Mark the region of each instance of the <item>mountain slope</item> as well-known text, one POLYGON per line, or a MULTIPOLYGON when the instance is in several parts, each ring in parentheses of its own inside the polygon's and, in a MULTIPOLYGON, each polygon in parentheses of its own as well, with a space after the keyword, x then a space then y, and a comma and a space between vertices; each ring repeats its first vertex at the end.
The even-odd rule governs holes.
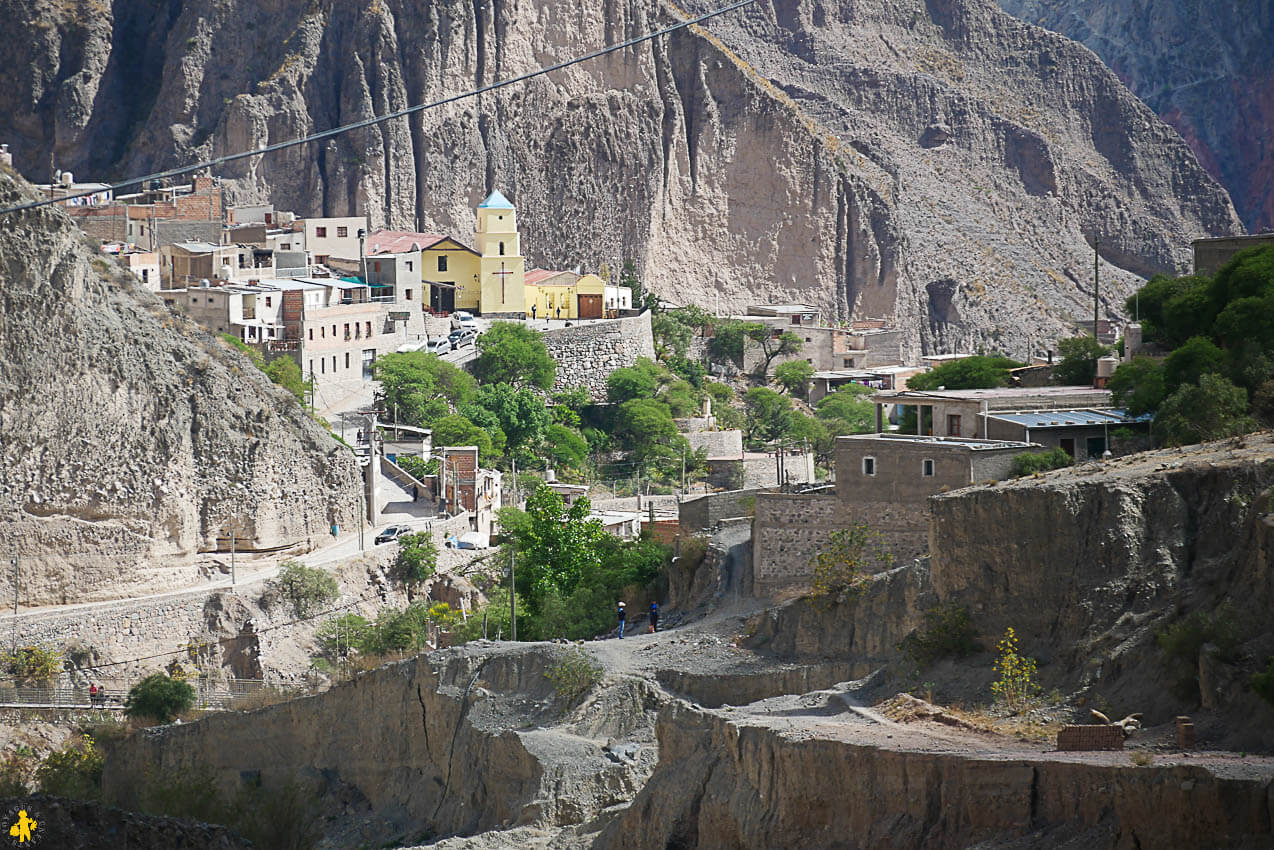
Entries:
POLYGON ((1145 0, 1135 3, 1100 0, 1002 0, 999 5, 1016 16, 1078 40, 1102 58, 1157 114, 1180 132, 1205 167, 1227 187, 1242 218, 1253 232, 1274 229, 1274 65, 1270 61, 1274 22, 1274 4, 1233 0, 1203 3, 1198 0, 1145 0))
MULTIPOLYGON (((18 562, 22 605, 56 604, 118 597, 192 580, 191 555, 213 546, 234 522, 242 545, 271 546, 322 538, 332 521, 347 527, 358 513, 357 460, 307 416, 293 397, 271 383, 245 359, 185 317, 175 316, 131 277, 86 246, 78 229, 61 210, 47 208, 0 219, 0 452, 0 539, 18 562)), ((12 176, 0 169, 0 206, 31 198, 12 176)), ((14 598, 12 572, 0 574, 0 596, 14 598)))
MULTIPOLYGON (((1185 145, 1083 48, 1015 20, 984 0, 894 0, 883 2, 777 0, 712 21, 713 37, 686 31, 496 93, 226 169, 227 183, 237 199, 269 198, 302 214, 367 212, 373 223, 470 233, 474 206, 489 188, 499 187, 519 205, 525 254, 536 264, 571 267, 635 258, 653 287, 672 299, 734 309, 761 299, 818 303, 833 317, 888 314, 905 326, 911 353, 983 346, 1015 353, 1065 332, 1071 319, 1091 315, 1092 229, 1102 241, 1103 311, 1116 316, 1138 276, 1185 266, 1190 238, 1237 232, 1241 227, 1224 191, 1200 168, 1185 145)), ((646 32, 673 19, 673 8, 650 1, 549 0, 539 4, 403 0, 285 0, 269 13, 243 0, 115 3, 115 17, 91 15, 89 1, 7 0, 33 37, 6 45, 0 81, 0 136, 13 139, 20 168, 38 174, 48 150, 82 176, 134 172, 285 139, 471 88, 646 32), (143 18, 142 5, 158 22, 143 35, 119 22, 143 18), (143 46, 126 54, 126 36, 143 46)))

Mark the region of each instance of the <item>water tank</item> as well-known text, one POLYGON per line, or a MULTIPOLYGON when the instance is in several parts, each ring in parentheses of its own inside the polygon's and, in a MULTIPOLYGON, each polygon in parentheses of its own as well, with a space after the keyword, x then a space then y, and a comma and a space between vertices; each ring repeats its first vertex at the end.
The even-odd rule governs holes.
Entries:
POLYGON ((204 278, 200 280, 199 285, 202 288, 209 288, 211 284, 208 278, 204 278))
POLYGON ((69 188, 74 182, 74 177, 72 172, 68 171, 61 171, 59 179, 60 185, 65 188, 69 188))
POLYGON ((231 280, 233 276, 233 268, 228 264, 223 264, 219 270, 219 277, 223 280, 231 280))
POLYGON ((546 469, 545 472, 545 479, 544 479, 546 483, 556 483, 556 479, 555 470, 551 469, 546 469))
POLYGON ((1107 379, 1112 376, 1118 364, 1118 358, 1113 356, 1106 356, 1097 359, 1097 377, 1100 379, 1107 379))

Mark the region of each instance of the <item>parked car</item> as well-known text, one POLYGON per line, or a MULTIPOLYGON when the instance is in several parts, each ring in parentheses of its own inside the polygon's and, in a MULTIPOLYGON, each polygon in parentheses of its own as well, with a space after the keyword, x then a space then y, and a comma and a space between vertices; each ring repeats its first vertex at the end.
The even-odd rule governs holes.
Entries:
POLYGON ((410 533, 409 527, 401 525, 385 527, 375 538, 375 544, 378 545, 395 541, 401 537, 410 533))
POLYGON ((428 353, 434 353, 440 355, 451 351, 453 346, 450 340, 446 338, 439 337, 428 341, 424 349, 428 353))
POLYGON ((478 329, 478 324, 476 318, 470 313, 466 311, 456 311, 451 316, 451 327, 454 329, 468 329, 476 332, 478 329))
POLYGON ((453 348, 458 349, 464 346, 473 345, 477 335, 475 330, 462 328, 454 330, 450 333, 448 338, 453 348))

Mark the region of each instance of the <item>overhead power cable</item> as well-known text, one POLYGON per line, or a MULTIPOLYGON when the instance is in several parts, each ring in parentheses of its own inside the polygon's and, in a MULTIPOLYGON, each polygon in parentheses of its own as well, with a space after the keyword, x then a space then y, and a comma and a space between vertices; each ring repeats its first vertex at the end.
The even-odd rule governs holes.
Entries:
MULTIPOLYGON (((259 156, 304 144, 329 138, 456 102, 541 76, 658 38, 662 36, 752 4, 756 0, 743 0, 661 29, 611 45, 565 61, 428 103, 415 105, 393 112, 290 140, 262 146, 254 149, 225 155, 201 162, 133 178, 110 184, 107 188, 113 192, 136 185, 177 176, 250 157, 259 156)), ((103 189, 99 185, 93 189, 49 199, 24 203, 0 209, 0 215, 39 208, 99 193, 103 189)))

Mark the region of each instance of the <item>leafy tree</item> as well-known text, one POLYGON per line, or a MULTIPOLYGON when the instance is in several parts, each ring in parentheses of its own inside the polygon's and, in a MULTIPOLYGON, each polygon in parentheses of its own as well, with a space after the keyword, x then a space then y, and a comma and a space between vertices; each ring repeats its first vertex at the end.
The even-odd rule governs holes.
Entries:
POLYGON ((842 602, 857 596, 869 584, 871 573, 888 568, 892 563, 892 555, 884 548, 882 535, 863 524, 857 524, 849 528, 833 531, 824 545, 811 560, 812 576, 812 595, 816 600, 842 602))
POLYGON ((4 667, 17 682, 25 684, 47 682, 53 679, 63 668, 63 659, 61 653, 56 649, 40 646, 19 646, 14 654, 7 654, 3 656, 4 667))
POLYGON ((813 376, 814 370, 812 364, 805 360, 793 360, 781 364, 775 368, 775 379, 789 394, 795 397, 802 397, 806 395, 809 383, 813 376))
POLYGON ((776 335, 771 328, 763 324, 757 323, 749 323, 750 327, 746 331, 747 338, 761 347, 763 360, 757 370, 758 375, 769 375, 770 366, 775 358, 799 353, 803 347, 803 339, 791 331, 783 331, 776 335))
POLYGON ((537 443, 550 420, 550 415, 541 397, 527 387, 515 387, 508 384, 486 384, 480 387, 473 405, 465 406, 461 412, 478 424, 498 427, 505 437, 506 450, 511 451, 525 445, 537 443), (474 406, 484 409, 492 414, 493 420, 484 422, 481 415, 474 416, 474 406))
POLYGON ((556 469, 580 470, 587 464, 589 449, 588 443, 577 431, 561 425, 551 424, 544 429, 545 451, 556 469))
POLYGON ((414 478, 422 481, 427 477, 438 474, 440 469, 440 458, 434 457, 427 461, 419 457, 408 455, 396 455, 396 464, 414 478))
POLYGON ((1172 352, 1164 361, 1163 374, 1166 392, 1171 394, 1184 384, 1197 384, 1204 374, 1225 374, 1229 362, 1225 353, 1207 337, 1197 336, 1191 338, 1184 344, 1172 352))
POLYGON ((550 389, 554 381, 557 365, 549 353, 541 335, 521 323, 495 322, 487 332, 478 337, 476 345, 479 353, 472 366, 474 374, 480 383, 491 384, 505 383, 517 386, 537 387, 544 390, 550 389))
POLYGON ((718 319, 713 322, 714 333, 708 345, 709 358, 718 363, 732 363, 742 369, 746 342, 759 329, 766 330, 766 326, 760 323, 734 319, 718 319))
POLYGON ((517 536, 518 579, 520 592, 525 596, 527 609, 532 615, 541 612, 546 598, 553 594, 570 595, 584 576, 595 575, 601 568, 600 545, 606 534, 598 522, 587 520, 592 506, 587 498, 581 498, 568 508, 564 506, 561 496, 546 486, 539 486, 528 496, 526 504, 527 524, 517 536))
POLYGON ((364 651, 374 630, 374 624, 359 614, 348 613, 338 617, 332 618, 320 625, 315 636, 322 654, 331 659, 338 659, 347 656, 352 649, 364 651))
POLYGON ((946 657, 959 658, 974 654, 981 649, 977 640, 977 631, 972 622, 968 609, 953 603, 928 608, 923 614, 923 626, 907 635, 899 644, 898 648, 908 660, 919 669, 930 667, 939 660, 946 657))
POLYGON ((420 532, 407 535, 399 539, 400 547, 391 570, 391 575, 395 581, 408 587, 416 587, 435 574, 438 551, 430 533, 420 532))
POLYGON ((628 449, 640 455, 652 445, 668 441, 677 435, 677 427, 666 405, 654 399, 637 398, 627 401, 620 405, 616 418, 614 436, 628 449))
POLYGON ((656 313, 651 319, 652 331, 657 355, 662 361, 674 356, 684 358, 694 334, 694 328, 681 322, 672 312, 656 313))
POLYGON ((620 404, 633 399, 653 399, 659 386, 659 370, 655 363, 646 358, 639 358, 633 366, 615 370, 607 377, 607 400, 613 404, 620 404))
POLYGON ((124 708, 125 714, 132 718, 147 719, 160 723, 169 723, 178 715, 187 711, 193 706, 196 696, 194 689, 186 682, 162 673, 149 675, 131 688, 126 698, 124 708))
POLYGON ((550 409, 550 414, 554 422, 572 428, 579 427, 582 421, 582 412, 592 405, 592 400, 587 390, 581 387, 577 387, 554 394, 551 398, 553 405, 550 409))
POLYGON ((1111 348, 1100 343, 1090 335, 1059 340, 1058 348, 1061 359, 1053 368, 1053 381, 1060 385, 1086 385, 1091 386, 1096 376, 1098 359, 1110 353, 1111 348))
POLYGON ((997 659, 992 667, 998 678, 992 683, 991 690, 996 700, 1004 703, 1013 710, 1020 710, 1028 705, 1042 690, 1037 678, 1037 664, 1034 658, 1022 654, 1019 641, 1013 628, 1008 626, 1003 637, 997 644, 997 659))
POLYGON ((869 400, 875 391, 869 387, 852 383, 843 386, 819 400, 816 406, 816 416, 827 428, 833 436, 871 432, 875 426, 875 405, 869 400))
POLYGON ((673 380, 665 386, 659 398, 663 403, 667 405, 672 416, 678 418, 694 416, 700 412, 702 394, 689 382, 682 380, 673 380))
POLYGON ((313 388, 313 383, 304 379, 297 363, 290 356, 280 356, 271 361, 264 369, 265 374, 276 384, 287 390, 295 396, 298 401, 305 402, 313 388))
POLYGON ((339 595, 339 587, 334 577, 329 573, 317 567, 310 567, 297 560, 288 560, 283 562, 276 578, 267 583, 270 591, 290 604, 295 615, 301 618, 307 617, 324 605, 336 599, 339 595))
POLYGON ((701 362, 677 356, 671 356, 663 359, 669 370, 675 375, 689 383, 697 389, 702 388, 707 375, 707 370, 701 362))
POLYGON ((434 422, 452 412, 459 406, 471 402, 476 394, 477 386, 473 377, 435 354, 420 352, 386 354, 375 361, 374 373, 381 386, 377 401, 388 414, 397 416, 398 422, 423 427, 431 427, 434 422))
POLYGON ((746 422, 746 435, 749 441, 755 444, 772 442, 785 436, 791 427, 793 419, 793 413, 790 400, 775 391, 765 387, 754 387, 744 395, 746 422))
POLYGON ((646 311, 658 311, 660 304, 660 300, 656 294, 650 291, 646 290, 637 272, 635 264, 631 259, 625 259, 622 265, 620 276, 620 285, 630 288, 632 295, 632 304, 634 309, 646 311))
POLYGON ((1221 439, 1255 430, 1257 424, 1247 414, 1248 401, 1246 391, 1220 375, 1204 374, 1197 384, 1183 384, 1162 402, 1154 419, 1153 427, 1160 440, 1169 445, 1180 445, 1221 439))
POLYGON ((504 433, 497 428, 487 429, 480 427, 464 416, 453 414, 442 417, 434 422, 432 428, 433 444, 437 447, 476 446, 479 450, 479 462, 485 465, 492 464, 503 454, 505 443, 504 433))
POLYGON ((1009 381, 1008 370, 1023 365, 1016 361, 997 355, 976 355, 946 363, 926 373, 916 375, 908 379, 908 388, 916 390, 935 390, 942 386, 949 390, 987 388, 1007 386, 1009 381))
POLYGON ((1109 386, 1115 403, 1122 406, 1130 416, 1139 416, 1156 411, 1166 395, 1162 361, 1144 356, 1136 356, 1131 361, 1121 364, 1110 379, 1109 386))

